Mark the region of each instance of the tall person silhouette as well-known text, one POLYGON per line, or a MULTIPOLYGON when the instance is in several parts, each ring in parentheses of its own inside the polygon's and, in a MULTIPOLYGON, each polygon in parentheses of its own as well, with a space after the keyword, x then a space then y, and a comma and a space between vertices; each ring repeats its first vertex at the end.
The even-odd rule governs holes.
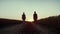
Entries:
POLYGON ((34 21, 37 21, 37 14, 35 10, 33 16, 34 21))
POLYGON ((22 16, 22 20, 25 21, 26 17, 25 13, 23 12, 22 16))

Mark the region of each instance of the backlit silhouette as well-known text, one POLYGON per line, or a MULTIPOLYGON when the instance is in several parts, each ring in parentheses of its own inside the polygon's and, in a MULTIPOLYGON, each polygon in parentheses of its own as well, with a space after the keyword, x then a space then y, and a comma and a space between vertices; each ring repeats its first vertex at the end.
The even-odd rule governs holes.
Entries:
POLYGON ((35 10, 33 16, 34 21, 37 21, 37 14, 35 10))
POLYGON ((23 11, 22 20, 25 21, 26 17, 25 13, 23 11))

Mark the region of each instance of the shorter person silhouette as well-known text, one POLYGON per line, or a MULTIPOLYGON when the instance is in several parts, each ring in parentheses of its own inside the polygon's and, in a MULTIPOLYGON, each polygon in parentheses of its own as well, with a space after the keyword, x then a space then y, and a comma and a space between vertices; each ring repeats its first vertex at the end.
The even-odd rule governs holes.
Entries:
POLYGON ((26 17, 25 13, 23 11, 22 20, 25 21, 26 17))
POLYGON ((37 14, 35 10, 33 16, 34 21, 37 21, 37 14))

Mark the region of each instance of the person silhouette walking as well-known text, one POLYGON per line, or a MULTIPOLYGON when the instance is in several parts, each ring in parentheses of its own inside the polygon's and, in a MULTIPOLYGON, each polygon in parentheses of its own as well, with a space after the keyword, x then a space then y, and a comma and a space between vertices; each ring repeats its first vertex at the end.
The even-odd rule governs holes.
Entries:
POLYGON ((35 10, 33 16, 34 21, 37 21, 37 14, 35 10))
POLYGON ((25 13, 23 12, 22 16, 22 20, 25 21, 26 17, 25 13))

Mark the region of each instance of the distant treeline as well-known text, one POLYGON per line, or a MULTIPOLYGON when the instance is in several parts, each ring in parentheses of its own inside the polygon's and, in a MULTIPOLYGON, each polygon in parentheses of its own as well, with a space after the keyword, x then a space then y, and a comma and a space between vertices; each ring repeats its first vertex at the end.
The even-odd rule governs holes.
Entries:
POLYGON ((58 16, 52 16, 47 18, 41 19, 36 22, 40 25, 41 25, 49 27, 60 28, 60 15, 58 16))

